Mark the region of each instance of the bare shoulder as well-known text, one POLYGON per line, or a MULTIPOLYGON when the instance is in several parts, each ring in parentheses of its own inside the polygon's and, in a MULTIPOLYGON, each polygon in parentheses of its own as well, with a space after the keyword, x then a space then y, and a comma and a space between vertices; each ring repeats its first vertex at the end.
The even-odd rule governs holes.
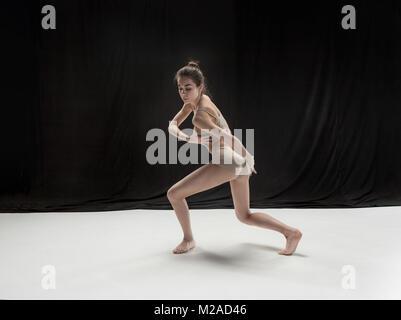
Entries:
POLYGON ((200 101, 200 105, 204 107, 209 107, 214 104, 209 96, 205 94, 204 93, 200 101))
POLYGON ((221 114, 218 108, 217 107, 210 98, 210 97, 204 94, 199 104, 199 107, 205 109, 213 114, 217 116, 221 114))

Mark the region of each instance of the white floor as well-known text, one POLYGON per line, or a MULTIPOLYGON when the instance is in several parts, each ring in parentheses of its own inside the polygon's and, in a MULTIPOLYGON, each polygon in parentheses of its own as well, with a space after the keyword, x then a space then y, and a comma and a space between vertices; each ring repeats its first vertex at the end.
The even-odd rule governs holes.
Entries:
POLYGON ((0 214, 0 298, 7 299, 231 299, 401 299, 401 207, 383 207, 358 209, 255 209, 251 212, 264 212, 302 230, 303 237, 295 254, 291 256, 281 256, 276 253, 285 246, 285 238, 277 232, 243 224, 236 219, 232 209, 206 210, 191 210, 193 232, 198 246, 187 254, 175 255, 170 252, 182 239, 181 229, 173 211, 137 210, 90 213, 48 213, 0 214))

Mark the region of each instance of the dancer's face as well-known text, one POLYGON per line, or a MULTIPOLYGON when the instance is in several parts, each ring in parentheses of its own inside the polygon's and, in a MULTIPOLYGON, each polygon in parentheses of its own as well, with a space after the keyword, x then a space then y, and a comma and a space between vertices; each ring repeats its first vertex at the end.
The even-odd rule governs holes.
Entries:
POLYGON ((186 77, 178 77, 177 82, 179 94, 184 103, 192 102, 196 104, 198 98, 203 86, 202 83, 200 86, 196 86, 195 82, 190 78, 186 77))

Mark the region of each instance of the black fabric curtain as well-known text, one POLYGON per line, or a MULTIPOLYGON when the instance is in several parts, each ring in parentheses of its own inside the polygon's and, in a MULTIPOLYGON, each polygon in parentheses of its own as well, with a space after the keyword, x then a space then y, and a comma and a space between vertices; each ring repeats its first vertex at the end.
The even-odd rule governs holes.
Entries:
MULTIPOLYGON (((168 136, 167 125, 182 106, 173 78, 176 71, 190 59, 199 60, 214 102, 222 112, 231 129, 254 129, 254 150, 256 175, 250 177, 251 207, 357 207, 401 205, 401 2, 397 0, 367 1, 315 1, 279 2, 227 0, 193 2, 173 0, 106 0, 20 1, 1 3, 2 57, 3 73, 1 131, 2 147, 0 212, 71 211, 94 211, 136 209, 172 209, 165 194, 170 186, 203 164, 148 164, 145 151, 155 142, 145 140, 150 129, 159 128, 168 136), (344 30, 340 24, 344 15, 340 10, 349 3, 356 8, 356 30, 344 30), (49 4, 56 8, 56 30, 44 30, 41 25, 43 6, 49 4)), ((187 198, 190 208, 233 208, 229 184, 225 184, 187 198)), ((193 128, 190 115, 180 128, 193 128)))

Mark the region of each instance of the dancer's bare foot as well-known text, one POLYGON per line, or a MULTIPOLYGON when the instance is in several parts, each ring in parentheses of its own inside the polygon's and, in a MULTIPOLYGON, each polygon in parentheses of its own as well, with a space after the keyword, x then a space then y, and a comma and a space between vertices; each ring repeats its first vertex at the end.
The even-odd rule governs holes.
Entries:
POLYGON ((184 253, 195 247, 195 241, 193 240, 186 240, 184 239, 173 251, 173 253, 178 254, 184 253))
POLYGON ((278 252, 278 254, 285 255, 290 255, 294 252, 295 252, 297 246, 302 236, 302 233, 297 229, 295 229, 287 235, 285 235, 287 241, 285 250, 278 252))

